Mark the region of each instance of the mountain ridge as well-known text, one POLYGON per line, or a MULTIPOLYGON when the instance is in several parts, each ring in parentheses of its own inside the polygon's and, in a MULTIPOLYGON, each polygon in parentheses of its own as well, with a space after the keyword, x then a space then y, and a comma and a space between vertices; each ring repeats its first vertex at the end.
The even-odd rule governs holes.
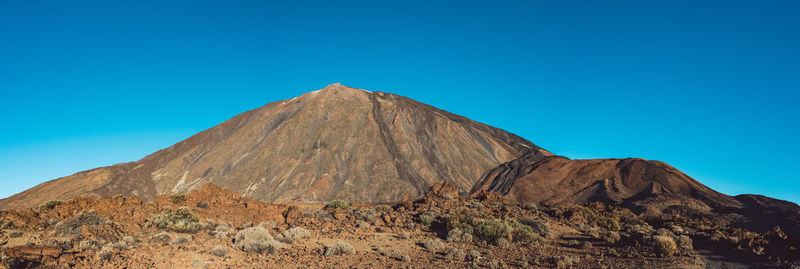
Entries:
POLYGON ((439 180, 451 181, 465 193, 485 170, 525 153, 539 152, 543 155, 552 155, 529 141, 510 133, 399 95, 351 88, 337 83, 290 99, 271 102, 261 107, 247 111, 164 149, 155 152, 137 161, 92 169, 50 181, 0 201, 0 208, 34 207, 53 199, 64 200, 77 196, 109 197, 117 194, 138 196, 147 201, 160 194, 183 193, 207 183, 213 183, 257 199, 275 202, 295 199, 321 201, 338 198, 364 202, 382 202, 397 201, 403 194, 418 195, 439 180))

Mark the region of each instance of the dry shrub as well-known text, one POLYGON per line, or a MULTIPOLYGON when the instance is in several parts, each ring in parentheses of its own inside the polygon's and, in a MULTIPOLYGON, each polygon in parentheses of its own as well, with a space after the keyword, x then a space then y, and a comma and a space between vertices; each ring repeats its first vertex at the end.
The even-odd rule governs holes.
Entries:
POLYGON ((447 241, 451 242, 462 243, 470 243, 473 241, 473 237, 471 234, 463 232, 458 228, 454 228, 448 232, 447 241))
POLYGON ((667 236, 656 235, 652 237, 658 254, 664 257, 668 257, 674 255, 677 250, 677 246, 675 242, 672 238, 667 236))
POLYGON ((282 248, 281 243, 274 240, 270 233, 266 229, 259 227, 251 227, 242 230, 237 233, 234 240, 236 248, 243 251, 255 253, 261 253, 265 251, 270 254, 282 248))
POLYGON ((227 247, 226 247, 222 245, 219 245, 215 246, 211 253, 216 256, 221 257, 225 257, 227 254, 227 247))
POLYGON ((326 246, 321 253, 325 256, 338 255, 351 255, 355 253, 354 249, 351 245, 344 242, 337 242, 337 243, 330 245, 326 246))
POLYGON ((307 230, 301 227, 296 227, 288 229, 282 233, 282 237, 280 237, 280 241, 288 244, 292 244, 292 243, 301 239, 311 238, 310 237, 310 232, 307 230))
POLYGON ((432 252, 436 252, 446 247, 445 246, 445 245, 441 240, 437 239, 432 239, 423 243, 423 246, 427 249, 432 252))
POLYGON ((57 206, 63 204, 63 202, 58 200, 53 200, 46 202, 39 206, 39 210, 49 210, 53 209, 57 206))
POLYGON ((464 260, 466 256, 466 252, 458 248, 452 248, 448 250, 445 258, 448 260, 460 261, 464 260))

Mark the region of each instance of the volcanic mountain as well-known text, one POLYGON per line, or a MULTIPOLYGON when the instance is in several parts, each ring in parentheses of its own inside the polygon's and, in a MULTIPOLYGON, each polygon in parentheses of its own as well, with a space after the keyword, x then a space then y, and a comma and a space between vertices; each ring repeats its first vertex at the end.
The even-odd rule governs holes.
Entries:
POLYGON ((715 216, 715 221, 759 232, 765 232, 776 226, 781 227, 789 234, 800 237, 800 205, 763 196, 746 194, 732 197, 718 192, 704 185, 673 167, 663 162, 637 158, 615 159, 594 159, 574 160, 560 156, 541 156, 537 154, 524 154, 518 158, 487 171, 473 187, 471 193, 499 193, 505 198, 519 202, 568 205, 576 205, 598 202, 628 208, 640 214, 660 217, 669 216, 715 216))
POLYGON ((339 199, 368 203, 398 201, 404 194, 419 195, 437 181, 447 181, 455 184, 461 192, 468 192, 486 171, 523 155, 542 157, 552 155, 529 141, 507 132, 398 95, 380 92, 371 92, 336 84, 287 100, 274 102, 242 114, 138 161, 89 170, 47 182, 0 201, 0 209, 33 207, 50 200, 64 200, 78 196, 109 197, 115 195, 136 195, 148 201, 156 195, 187 192, 211 183, 258 200, 277 202, 296 200, 307 201, 324 201, 339 199))

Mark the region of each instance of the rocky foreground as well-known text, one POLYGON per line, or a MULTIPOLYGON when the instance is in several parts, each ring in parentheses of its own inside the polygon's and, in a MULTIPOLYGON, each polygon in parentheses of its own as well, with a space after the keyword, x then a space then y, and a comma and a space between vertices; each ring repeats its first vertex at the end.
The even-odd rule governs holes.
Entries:
POLYGON ((683 216, 678 214, 657 216, 637 215, 628 210, 596 202, 582 206, 566 206, 518 203, 503 199, 496 193, 459 197, 457 185, 436 184, 422 197, 415 200, 405 197, 401 203, 390 205, 358 205, 339 200, 324 204, 274 204, 257 201, 209 184, 186 195, 156 196, 153 202, 146 203, 137 197, 116 197, 98 200, 82 197, 63 202, 51 201, 37 208, 18 211, 0 211, 0 260, 5 268, 45 267, 50 268, 92 267, 117 268, 241 268, 270 268, 333 267, 373 268, 390 267, 413 268, 510 268, 701 268, 726 266, 730 268, 800 268, 800 238, 788 237, 779 226, 761 234, 739 228, 719 226, 713 217, 683 216))

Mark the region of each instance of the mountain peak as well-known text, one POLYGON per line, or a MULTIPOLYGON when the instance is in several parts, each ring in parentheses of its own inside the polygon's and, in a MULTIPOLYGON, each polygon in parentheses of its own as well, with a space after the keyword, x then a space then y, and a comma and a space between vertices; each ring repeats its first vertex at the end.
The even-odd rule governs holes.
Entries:
POLYGON ((419 195, 436 182, 443 180, 456 184, 461 192, 468 192, 485 171, 539 148, 531 142, 512 134, 401 96, 376 93, 335 83, 315 91, 244 113, 136 162, 91 170, 46 183, 0 202, 0 208, 32 207, 53 199, 65 200, 80 195, 113 196, 117 194, 136 195, 147 201, 160 194, 186 193, 207 183, 212 183, 257 200, 278 202, 298 199, 310 201, 325 201, 340 199, 364 203, 397 201, 404 195, 419 195))
POLYGON ((317 91, 334 91, 338 92, 347 91, 353 91, 366 93, 370 93, 372 92, 366 90, 347 86, 337 82, 329 85, 317 91))

